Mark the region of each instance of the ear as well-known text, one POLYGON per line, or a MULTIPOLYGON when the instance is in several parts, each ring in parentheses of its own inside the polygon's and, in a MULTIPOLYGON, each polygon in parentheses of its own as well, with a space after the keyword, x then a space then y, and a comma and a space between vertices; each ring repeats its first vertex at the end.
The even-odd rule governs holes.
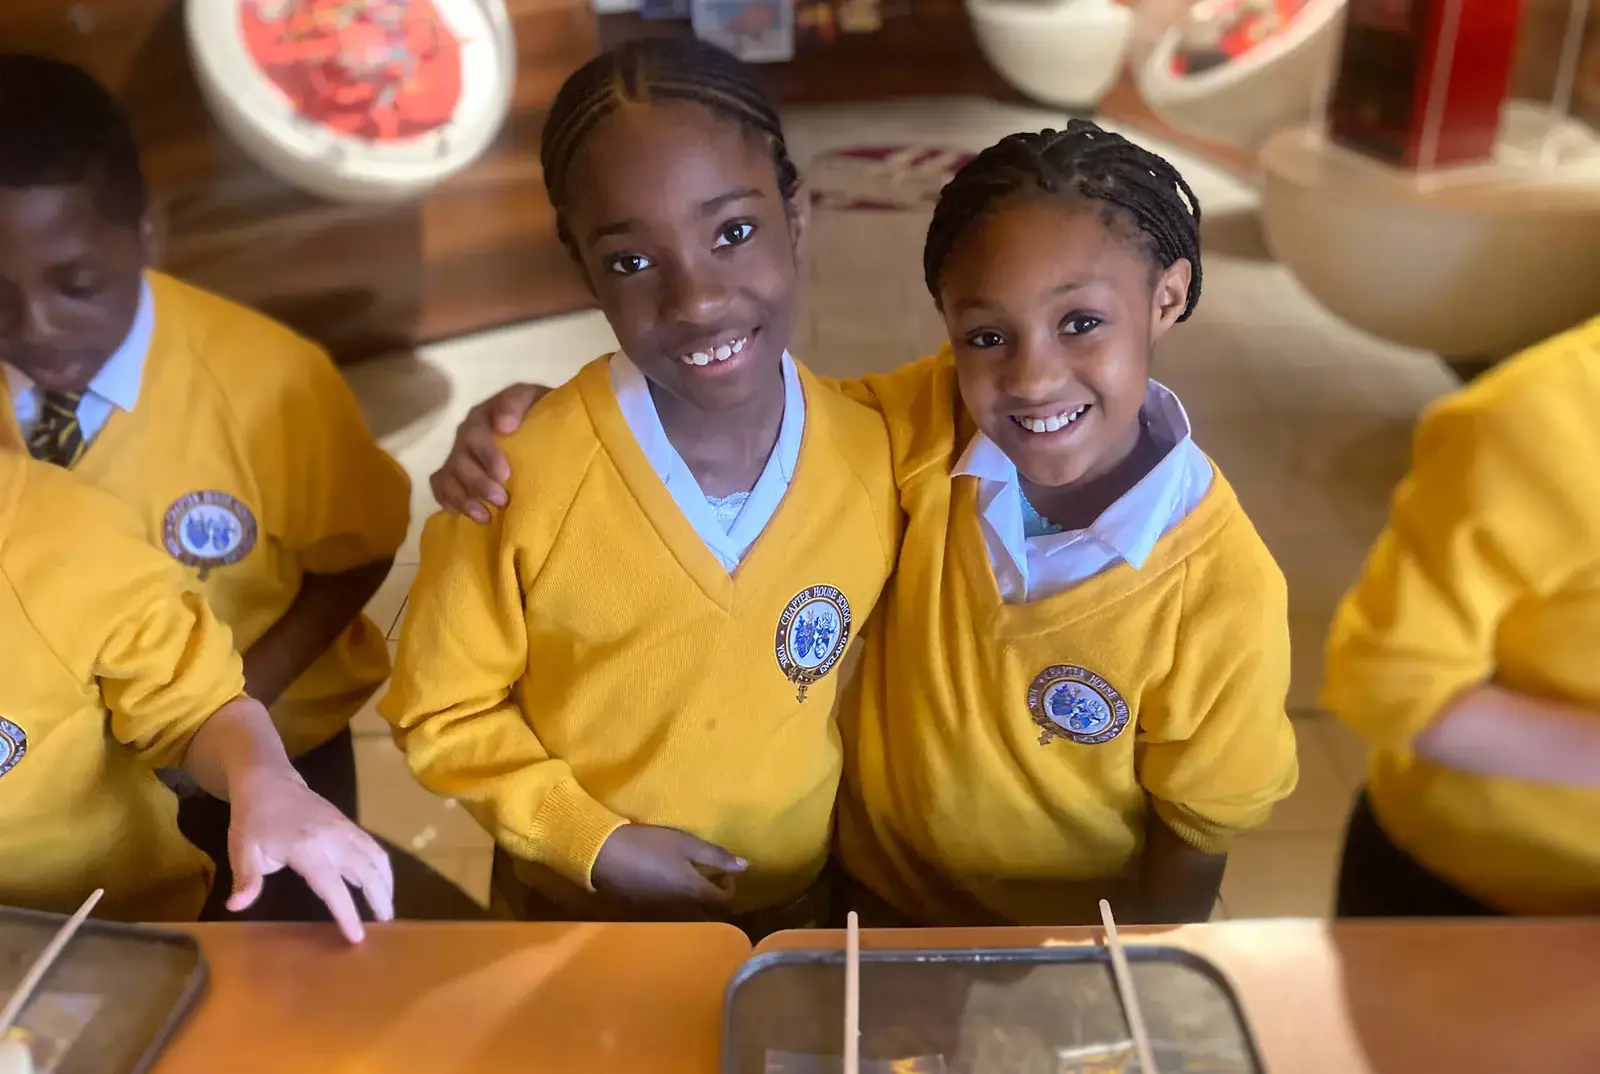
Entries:
POLYGON ((1159 274, 1156 282, 1152 301, 1151 318, 1152 342, 1161 338, 1179 319, 1186 308, 1190 283, 1192 276, 1192 267, 1190 261, 1181 258, 1159 274))
POLYGON ((787 214, 791 235, 791 241, 796 253, 797 261, 803 259, 807 251, 806 244, 811 218, 811 193, 808 185, 802 180, 789 204, 787 214))

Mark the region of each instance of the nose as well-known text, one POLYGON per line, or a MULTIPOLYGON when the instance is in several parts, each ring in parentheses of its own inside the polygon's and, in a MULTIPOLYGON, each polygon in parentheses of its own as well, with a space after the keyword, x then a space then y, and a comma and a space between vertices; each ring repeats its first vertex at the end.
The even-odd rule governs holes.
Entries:
POLYGON ((666 319, 687 324, 714 324, 723 318, 734 292, 720 265, 702 260, 689 259, 677 261, 670 266, 663 296, 663 313, 666 319))
POLYGON ((1003 364, 999 386, 1012 399, 1025 404, 1045 403, 1059 400, 1064 387, 1070 384, 1074 378, 1070 362, 1056 345, 1053 337, 1047 340, 1026 335, 1019 341, 1003 364))

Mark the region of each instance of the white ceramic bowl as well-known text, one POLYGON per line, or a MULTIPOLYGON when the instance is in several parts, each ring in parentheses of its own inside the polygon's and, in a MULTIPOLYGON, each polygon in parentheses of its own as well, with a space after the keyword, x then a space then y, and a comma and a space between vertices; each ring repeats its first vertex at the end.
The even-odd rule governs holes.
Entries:
POLYGON ((1132 29, 1133 11, 1110 0, 967 0, 966 4, 980 48, 993 67, 1016 89, 1040 103, 1070 111, 1093 111, 1122 70, 1132 29))
POLYGON ((1280 132, 1262 148, 1262 216, 1269 247, 1317 301, 1354 326, 1388 342, 1430 350, 1451 359, 1499 360, 1600 312, 1600 143, 1591 129, 1572 121, 1552 119, 1542 105, 1514 101, 1507 105, 1495 163, 1440 172, 1428 180, 1372 162, 1327 141, 1319 128, 1305 126, 1280 132), (1548 144, 1552 158, 1540 167, 1539 150, 1548 144))
POLYGON ((1137 87, 1154 112, 1176 129, 1220 143, 1253 149, 1282 128, 1310 120, 1320 98, 1330 89, 1341 46, 1346 0, 1311 0, 1282 32, 1258 45, 1236 60, 1194 75, 1177 74, 1171 66, 1181 30, 1170 28, 1136 72, 1137 87))
POLYGON ((225 132, 258 164, 295 186, 331 200, 351 202, 392 202, 413 198, 472 163, 492 144, 509 112, 516 71, 516 48, 503 0, 433 0, 435 9, 461 44, 462 86, 453 118, 443 127, 415 138, 378 143, 345 135, 297 115, 287 98, 256 65, 242 33, 240 9, 247 0, 185 0, 188 39, 196 75, 211 112, 225 132))

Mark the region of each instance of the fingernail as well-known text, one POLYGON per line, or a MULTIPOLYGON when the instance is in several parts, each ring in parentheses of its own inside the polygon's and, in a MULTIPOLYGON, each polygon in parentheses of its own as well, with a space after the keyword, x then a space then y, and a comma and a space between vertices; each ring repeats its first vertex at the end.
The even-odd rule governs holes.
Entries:
POLYGON ((736 868, 743 869, 748 867, 748 860, 741 858, 736 858, 734 863, 736 868))

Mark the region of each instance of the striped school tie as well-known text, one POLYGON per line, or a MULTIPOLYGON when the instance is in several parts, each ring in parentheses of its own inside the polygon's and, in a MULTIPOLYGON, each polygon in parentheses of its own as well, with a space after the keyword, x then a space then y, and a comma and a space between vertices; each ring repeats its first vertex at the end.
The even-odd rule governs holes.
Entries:
POLYGON ((40 414, 28 441, 29 452, 36 459, 70 469, 78 462, 84 453, 85 447, 77 412, 83 393, 59 391, 44 391, 42 397, 40 414))

